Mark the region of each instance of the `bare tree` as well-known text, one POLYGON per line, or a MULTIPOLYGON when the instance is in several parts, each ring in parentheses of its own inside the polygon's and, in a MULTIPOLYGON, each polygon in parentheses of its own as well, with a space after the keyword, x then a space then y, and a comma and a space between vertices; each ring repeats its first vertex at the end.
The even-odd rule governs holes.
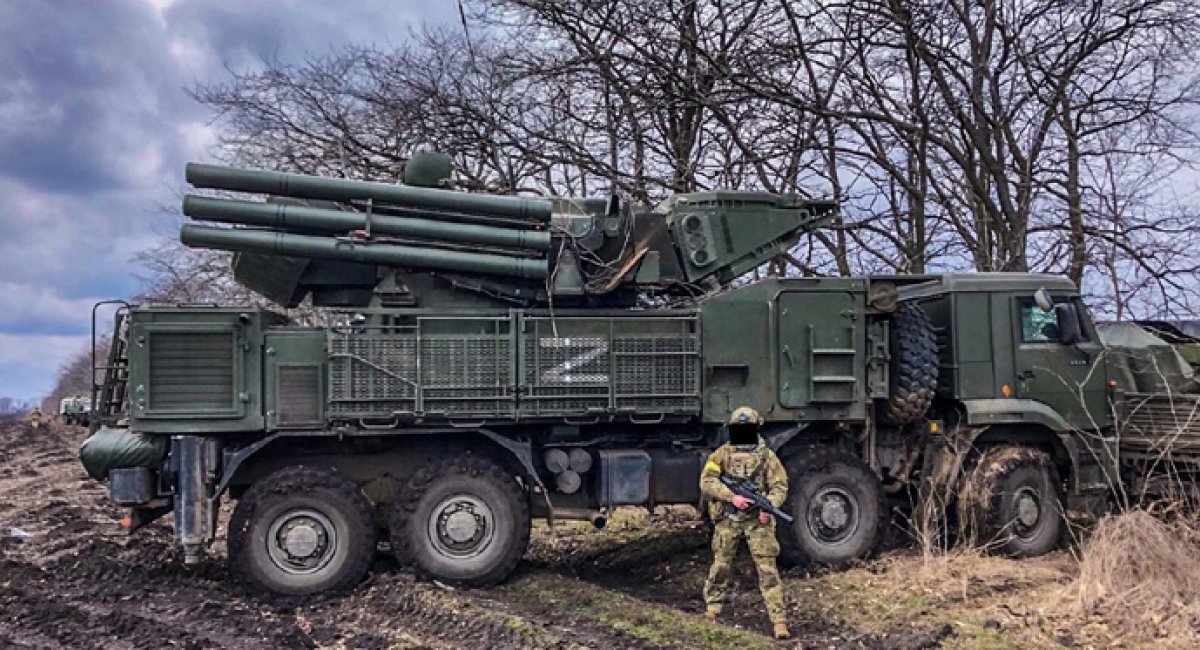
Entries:
MULTIPOLYGON (((883 0, 718 2, 711 0, 663 0, 651 3, 567 3, 548 0, 481 0, 467 3, 470 29, 425 30, 406 45, 385 51, 355 47, 293 65, 279 64, 194 90, 194 97, 214 110, 222 130, 222 149, 230 162, 382 181, 398 179, 408 151, 426 145, 454 151, 464 185, 499 192, 530 191, 578 196, 614 190, 650 204, 668 193, 730 187, 786 192, 813 189, 841 200, 844 214, 830 230, 810 235, 767 272, 812 274, 913 273, 953 269, 1044 271, 1068 274, 1117 315, 1194 304, 1194 244, 1183 195, 1162 200, 1174 174, 1192 159, 1196 34, 1199 12, 1185 0, 951 0, 936 3, 883 0)), ((157 292, 175 296, 174 281, 192 282, 182 296, 222 288, 219 256, 196 254, 159 269, 157 292)))

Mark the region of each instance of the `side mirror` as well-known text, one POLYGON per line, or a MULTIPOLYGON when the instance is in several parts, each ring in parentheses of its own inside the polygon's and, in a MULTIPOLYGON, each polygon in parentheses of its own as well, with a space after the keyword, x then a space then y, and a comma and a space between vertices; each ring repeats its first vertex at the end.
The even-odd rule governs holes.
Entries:
POLYGON ((1051 312, 1054 308, 1053 301, 1049 292, 1043 287, 1037 290, 1034 295, 1034 300, 1037 306, 1044 312, 1051 312))
POLYGON ((1061 303, 1052 306, 1055 314, 1059 336, 1058 341, 1065 345, 1072 345, 1082 340, 1082 333, 1079 318, 1072 303, 1061 303))

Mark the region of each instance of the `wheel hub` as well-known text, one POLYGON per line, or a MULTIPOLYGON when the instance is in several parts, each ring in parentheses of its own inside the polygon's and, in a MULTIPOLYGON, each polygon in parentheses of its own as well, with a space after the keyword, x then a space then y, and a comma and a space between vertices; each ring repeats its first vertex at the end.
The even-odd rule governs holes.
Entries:
POLYGON ((810 502, 807 519, 810 531, 817 540, 827 543, 840 543, 851 537, 858 530, 858 503, 853 494, 838 486, 831 486, 818 491, 810 502))
POLYGON ((435 548, 442 554, 459 558, 473 557, 481 553, 488 547, 494 536, 494 516, 489 506, 483 500, 471 495, 462 494, 450 496, 444 499, 434 507, 429 525, 429 536, 435 548))
POLYGON ((820 515, 823 526, 833 529, 840 529, 845 527, 848 521, 847 505, 842 499, 834 498, 828 498, 822 502, 820 515))
POLYGON ((297 525, 290 525, 285 530, 282 545, 285 551, 291 556, 301 558, 310 556, 320 548, 320 538, 321 534, 311 522, 305 522, 297 525))
POLYGON ((1039 521, 1041 508, 1038 496, 1031 488, 1022 488, 1017 494, 1015 500, 1015 520, 1022 532, 1034 528, 1039 521))
POLYGON ((326 516, 314 510, 304 509, 285 512, 275 519, 270 526, 267 537, 268 554, 272 562, 283 571, 294 574, 313 573, 325 567, 333 557, 337 549, 336 529, 326 516))
POLYGON ((445 518, 445 533, 454 542, 460 544, 469 542, 479 534, 481 522, 471 513, 465 510, 457 510, 445 518))

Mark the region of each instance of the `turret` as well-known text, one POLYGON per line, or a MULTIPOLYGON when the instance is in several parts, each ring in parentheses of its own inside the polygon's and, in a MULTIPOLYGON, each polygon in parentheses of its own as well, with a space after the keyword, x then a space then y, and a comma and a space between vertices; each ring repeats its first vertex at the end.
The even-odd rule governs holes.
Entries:
POLYGON ((309 294, 317 306, 352 307, 431 304, 462 301, 464 293, 483 303, 631 306, 640 293, 697 296, 719 288, 791 247, 801 234, 815 230, 834 216, 837 205, 760 192, 704 192, 674 195, 653 210, 635 209, 613 196, 605 199, 538 198, 462 192, 448 188, 449 158, 425 152, 405 175, 415 186, 193 164, 187 166, 187 180, 198 188, 268 195, 264 201, 187 195, 182 212, 195 220, 231 224, 234 228, 185 224, 180 239, 189 246, 235 251, 235 278, 284 306, 296 305, 309 294))

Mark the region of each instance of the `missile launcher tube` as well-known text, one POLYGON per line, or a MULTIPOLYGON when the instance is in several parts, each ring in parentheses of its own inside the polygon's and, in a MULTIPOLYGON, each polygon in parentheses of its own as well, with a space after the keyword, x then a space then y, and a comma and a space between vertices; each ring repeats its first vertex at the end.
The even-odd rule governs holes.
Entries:
MULTIPOLYGON (((357 212, 302 206, 229 200, 187 195, 183 203, 183 214, 196 219, 226 223, 259 226, 282 230, 318 230, 343 233, 367 228, 367 214, 357 212)), ((538 251, 545 252, 551 248, 551 235, 547 232, 525 229, 520 229, 384 215, 371 215, 370 228, 372 234, 538 251)))
POLYGON ((310 236, 259 230, 218 228, 193 224, 183 224, 179 241, 188 246, 232 251, 257 252, 277 255, 367 263, 406 268, 504 276, 528 279, 543 279, 550 273, 548 260, 512 257, 498 254, 458 251, 383 243, 350 243, 331 237, 310 236))
POLYGON ((418 187, 256 170, 244 170, 208 164, 188 163, 186 171, 186 180, 195 187, 334 201, 365 201, 369 199, 382 204, 457 212, 474 215, 512 218, 545 223, 551 220, 552 204, 548 199, 464 193, 441 189, 418 187))

